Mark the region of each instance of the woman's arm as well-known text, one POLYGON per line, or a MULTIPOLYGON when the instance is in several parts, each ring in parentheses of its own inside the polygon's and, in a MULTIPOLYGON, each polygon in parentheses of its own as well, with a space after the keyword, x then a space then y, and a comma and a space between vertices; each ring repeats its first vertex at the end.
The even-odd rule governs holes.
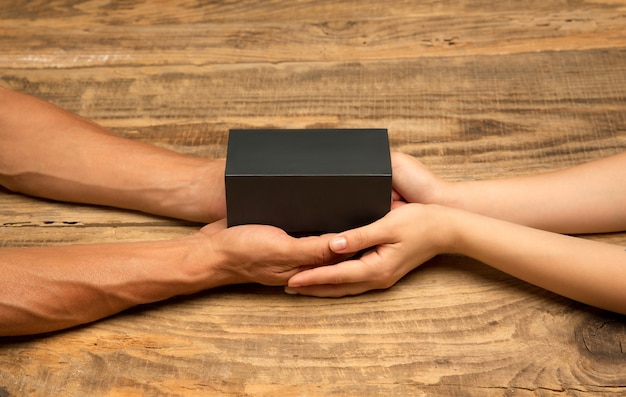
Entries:
POLYGON ((559 294, 587 304, 616 312, 626 314, 626 247, 558 234, 522 226, 466 212, 455 211, 450 217, 454 219, 455 239, 454 246, 451 251, 466 255, 521 279, 559 294))
POLYGON ((408 155, 400 153, 393 153, 394 181, 394 189, 405 201, 429 204, 440 204, 544 230, 562 233, 594 233, 626 230, 626 152, 620 154, 562 170, 548 173, 500 179, 471 181, 453 183, 445 182, 431 173, 416 159, 408 155))
POLYGON ((626 153, 549 174, 496 180, 449 183, 434 175, 415 158, 401 153, 394 153, 392 159, 395 208, 380 220, 370 225, 342 233, 332 241, 331 248, 338 253, 353 253, 368 248, 374 248, 358 259, 323 268, 317 268, 297 274, 289 280, 286 292, 320 296, 338 296, 361 293, 373 289, 388 288, 408 272, 433 256, 443 253, 457 253, 467 255, 521 279, 573 299, 620 313, 626 313, 626 252, 624 247, 606 244, 554 233, 544 230, 577 233, 626 230, 626 153), (434 205, 405 204, 401 200, 434 205))
POLYGON ((222 160, 212 160, 190 157, 151 145, 115 136, 97 124, 34 97, 0 88, 0 184, 15 192, 65 201, 113 206, 206 223, 225 217, 224 180, 224 164, 222 160))
POLYGON ((303 267, 325 265, 338 258, 329 248, 329 236, 295 239, 275 227, 255 225, 225 228, 225 222, 221 221, 207 226, 194 235, 170 241, 142 242, 26 248, 4 248, 0 250, 0 335, 32 334, 56 330, 90 322, 118 312, 135 305, 158 301, 177 295, 189 294, 222 285, 255 282, 270 285, 285 285, 288 279, 303 267))
POLYGON ((338 253, 353 253, 371 247, 376 247, 357 259, 301 272, 290 278, 286 292, 319 296, 339 296, 361 293, 371 289, 388 288, 408 272, 436 254, 445 253, 456 253, 469 256, 521 279, 572 299, 605 309, 626 314, 626 253, 623 247, 548 232, 455 209, 432 205, 408 204, 395 209, 380 220, 370 225, 342 233, 331 240, 331 248, 338 253))

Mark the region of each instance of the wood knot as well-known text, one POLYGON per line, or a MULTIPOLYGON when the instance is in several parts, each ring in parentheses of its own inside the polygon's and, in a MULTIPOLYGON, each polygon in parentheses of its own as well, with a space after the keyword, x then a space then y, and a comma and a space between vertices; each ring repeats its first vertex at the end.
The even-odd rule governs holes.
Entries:
POLYGON ((590 357, 597 361, 608 361, 616 365, 620 364, 622 365, 626 364, 626 317, 616 315, 616 319, 605 318, 601 319, 597 318, 581 323, 576 330, 576 336, 579 349, 583 355, 590 357))

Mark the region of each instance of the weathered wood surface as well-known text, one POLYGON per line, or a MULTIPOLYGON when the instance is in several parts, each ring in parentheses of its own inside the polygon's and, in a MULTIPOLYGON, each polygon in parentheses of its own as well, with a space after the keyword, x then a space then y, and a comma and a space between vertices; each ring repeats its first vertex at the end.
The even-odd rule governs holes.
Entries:
MULTIPOLYGON (((39 96, 99 122, 119 134, 198 156, 223 157, 229 127, 389 127, 392 147, 418 156, 437 173, 451 180, 495 177, 557 169, 626 150, 626 1, 401 1, 198 2, 192 1, 65 1, 0 4, 0 85, 39 96)), ((280 289, 255 286, 230 287, 134 309, 91 325, 41 337, 0 339, 0 396, 97 395, 341 395, 614 396, 626 394, 626 318, 582 305, 532 286, 463 257, 441 256, 415 271, 390 290, 336 300, 286 296, 280 289)), ((162 239, 193 232, 199 225, 126 211, 37 200, 0 190, 0 247, 162 239)), ((626 245, 626 233, 587 237, 626 245)))

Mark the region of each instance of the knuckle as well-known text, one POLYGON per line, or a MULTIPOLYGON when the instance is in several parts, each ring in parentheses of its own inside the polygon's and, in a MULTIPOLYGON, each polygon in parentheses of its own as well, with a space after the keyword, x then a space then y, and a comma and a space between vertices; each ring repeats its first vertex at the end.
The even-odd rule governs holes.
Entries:
POLYGON ((355 230, 353 234, 349 239, 348 237, 349 244, 360 249, 366 248, 370 245, 369 242, 368 236, 366 232, 362 230, 355 230), (350 244, 350 240, 352 240, 352 244, 350 244))
POLYGON ((318 250, 315 254, 313 259, 315 264, 326 264, 331 262, 332 257, 331 253, 327 247, 322 247, 318 249, 318 250))
POLYGON ((345 283, 345 279, 341 274, 340 272, 335 272, 335 273, 332 279, 332 284, 339 285, 343 284, 345 283))
POLYGON ((382 289, 386 289, 392 287, 395 283, 395 276, 391 269, 380 269, 377 273, 373 281, 377 288, 382 289))

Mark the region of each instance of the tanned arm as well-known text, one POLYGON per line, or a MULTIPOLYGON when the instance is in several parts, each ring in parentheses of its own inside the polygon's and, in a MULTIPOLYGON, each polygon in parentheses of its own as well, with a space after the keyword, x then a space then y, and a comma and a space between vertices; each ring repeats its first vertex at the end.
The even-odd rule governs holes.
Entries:
POLYGON ((0 248, 0 335, 14 335, 31 334, 57 330, 94 321, 136 305, 158 301, 174 296, 188 294, 223 285, 254 282, 269 285, 285 285, 288 279, 301 269, 328 264, 339 257, 329 250, 330 236, 293 238, 276 227, 257 225, 238 226, 226 229, 224 220, 207 226, 194 235, 168 241, 140 242, 27 248, 0 248))
POLYGON ((56 200, 113 206, 195 221, 208 222, 225 217, 224 179, 224 160, 211 160, 187 156, 148 144, 130 140, 114 135, 95 123, 34 97, 0 88, 0 184, 13 191, 56 200))

